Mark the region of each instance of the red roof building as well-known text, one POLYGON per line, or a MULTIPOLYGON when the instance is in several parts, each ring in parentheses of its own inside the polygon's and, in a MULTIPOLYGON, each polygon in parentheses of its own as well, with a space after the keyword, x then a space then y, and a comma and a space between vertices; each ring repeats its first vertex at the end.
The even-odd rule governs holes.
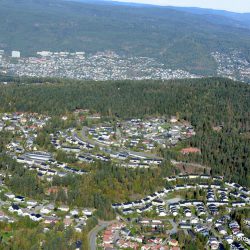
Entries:
POLYGON ((200 155, 201 151, 199 148, 192 147, 188 147, 190 148, 183 148, 181 151, 182 154, 199 153, 200 155))

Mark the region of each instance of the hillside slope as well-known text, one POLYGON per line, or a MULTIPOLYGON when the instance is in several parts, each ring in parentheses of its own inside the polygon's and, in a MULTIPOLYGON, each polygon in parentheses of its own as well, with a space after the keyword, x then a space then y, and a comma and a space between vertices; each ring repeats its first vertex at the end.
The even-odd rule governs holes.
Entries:
POLYGON ((215 15, 219 22, 211 21, 211 15, 207 16, 168 8, 137 6, 124 6, 108 3, 102 4, 73 2, 57 0, 0 0, 0 49, 10 50, 19 49, 26 55, 30 55, 39 50, 50 50, 57 51, 61 50, 74 51, 83 50, 89 53, 106 50, 114 50, 120 54, 151 57, 156 58, 171 68, 181 68, 198 74, 210 74, 215 72, 216 64, 210 53, 216 51, 227 52, 235 49, 243 52, 248 60, 250 59, 250 33, 248 28, 237 27, 229 17, 215 15))

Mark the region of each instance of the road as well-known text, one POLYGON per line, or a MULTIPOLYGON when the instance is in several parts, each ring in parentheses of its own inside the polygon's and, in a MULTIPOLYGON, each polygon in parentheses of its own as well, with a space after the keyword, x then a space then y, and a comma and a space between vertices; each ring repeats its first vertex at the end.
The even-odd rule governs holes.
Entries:
POLYGON ((89 243, 90 250, 95 250, 97 249, 96 240, 98 233, 109 226, 110 225, 116 222, 116 220, 112 221, 99 221, 98 225, 90 231, 88 235, 89 243))
MULTIPOLYGON (((88 138, 88 136, 86 135, 89 128, 84 126, 81 132, 82 139, 83 141, 88 143, 99 147, 102 148, 110 149, 110 146, 107 145, 99 142, 95 140, 88 138)), ((162 158, 157 156, 157 155, 149 153, 143 152, 137 152, 125 149, 122 149, 123 152, 127 152, 129 154, 134 156, 135 157, 153 158, 156 159, 162 159, 162 158)), ((75 133, 72 135, 77 136, 77 134, 75 133)))
POLYGON ((171 230, 167 230, 167 232, 169 235, 176 234, 178 230, 177 227, 177 223, 175 223, 173 219, 169 219, 170 224, 171 222, 172 228, 171 230))

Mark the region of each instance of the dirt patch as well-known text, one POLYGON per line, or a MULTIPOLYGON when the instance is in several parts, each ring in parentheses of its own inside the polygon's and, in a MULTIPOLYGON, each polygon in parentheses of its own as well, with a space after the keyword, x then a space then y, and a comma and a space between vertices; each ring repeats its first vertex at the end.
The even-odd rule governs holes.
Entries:
POLYGON ((203 173, 209 174, 211 169, 210 167, 204 166, 199 164, 193 163, 180 162, 174 161, 172 159, 171 163, 181 172, 179 173, 186 174, 205 174, 203 173))

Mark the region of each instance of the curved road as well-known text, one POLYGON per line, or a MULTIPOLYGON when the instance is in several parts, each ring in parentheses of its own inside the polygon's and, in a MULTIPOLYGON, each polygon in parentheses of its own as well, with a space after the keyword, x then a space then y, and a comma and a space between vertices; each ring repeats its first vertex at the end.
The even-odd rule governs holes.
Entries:
MULTIPOLYGON (((88 127, 83 127, 82 131, 81 132, 82 140, 90 144, 95 145, 101 147, 110 149, 110 147, 109 146, 92 139, 89 139, 86 134, 87 130, 88 132, 88 127)), ((162 159, 162 158, 157 156, 154 154, 147 153, 143 152, 137 152, 124 149, 126 150, 122 150, 122 151, 126 152, 131 155, 131 154, 138 157, 151 158, 158 159, 162 159)), ((77 134, 75 133, 72 135, 77 136, 77 134)))
POLYGON ((114 221, 99 221, 98 225, 89 232, 88 236, 89 240, 89 244, 90 250, 95 250, 97 249, 96 240, 98 233, 109 226, 110 225, 116 222, 116 220, 112 220, 114 221))

